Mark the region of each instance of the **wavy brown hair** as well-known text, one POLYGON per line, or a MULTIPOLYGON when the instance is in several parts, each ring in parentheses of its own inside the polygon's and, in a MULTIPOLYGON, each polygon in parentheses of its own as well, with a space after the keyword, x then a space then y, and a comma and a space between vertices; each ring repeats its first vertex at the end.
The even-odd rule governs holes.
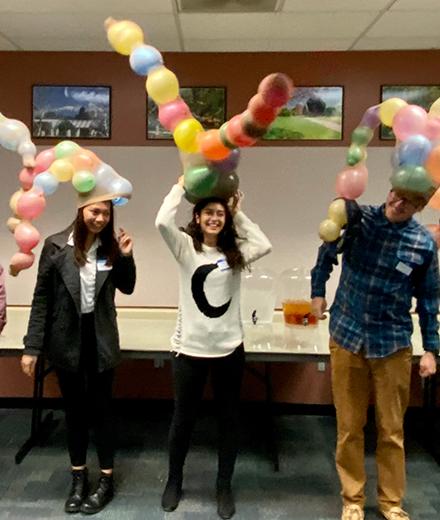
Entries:
POLYGON ((203 241, 203 233, 200 226, 197 222, 196 217, 200 217, 202 211, 209 203, 218 203, 223 206, 225 213, 225 224, 223 228, 220 232, 217 239, 217 249, 224 254, 231 269, 238 270, 243 270, 246 266, 245 261, 237 243, 238 235, 233 222, 233 218, 230 210, 225 200, 217 197, 211 197, 203 199, 196 203, 193 209, 193 214, 192 219, 185 228, 181 229, 192 238, 195 250, 201 253, 203 241))
MULTIPOLYGON (((114 213, 113 204, 109 201, 105 201, 109 203, 110 218, 107 224, 98 235, 101 241, 101 244, 99 248, 99 254, 107 258, 107 265, 113 265, 119 254, 119 249, 114 230, 114 213)), ((79 208, 78 211, 77 216, 73 224, 74 254, 75 260, 79 266, 83 266, 86 264, 87 256, 87 251, 85 251, 85 244, 89 231, 84 221, 83 212, 83 208, 79 208)))

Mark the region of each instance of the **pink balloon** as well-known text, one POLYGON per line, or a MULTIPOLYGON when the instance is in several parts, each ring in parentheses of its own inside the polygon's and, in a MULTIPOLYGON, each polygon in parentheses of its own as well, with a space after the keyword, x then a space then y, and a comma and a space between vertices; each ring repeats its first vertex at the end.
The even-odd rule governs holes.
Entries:
POLYGON ((431 140, 438 140, 440 137, 440 117, 429 117, 427 121, 425 133, 426 137, 427 137, 431 140))
POLYGON ((428 120, 428 115, 424 109, 416 105, 406 105, 397 112, 393 120, 393 130, 397 138, 402 141, 406 140, 409 137, 416 134, 425 134, 428 120))
POLYGON ((36 174, 43 172, 49 169, 50 166, 55 159, 55 155, 54 148, 50 148, 43 151, 39 153, 36 157, 34 170, 36 174))
POLYGON ((368 178, 368 171, 366 167, 362 165, 358 165, 354 167, 347 168, 338 173, 336 180, 336 193, 340 196, 347 199, 353 200, 359 197, 365 190, 368 178))
POLYGON ((226 136, 229 141, 233 144, 239 147, 244 147, 251 146, 256 143, 256 139, 248 136, 244 132, 241 119, 242 119, 242 114, 236 115, 227 122, 226 129, 226 136))
POLYGON ((17 252, 12 257, 10 261, 9 269, 12 276, 16 276, 21 270, 26 269, 32 266, 34 262, 35 257, 33 253, 29 253, 17 252))
POLYGON ((43 211, 46 205, 46 202, 44 196, 41 191, 30 190, 25 192, 18 198, 16 206, 16 212, 19 217, 26 220, 32 220, 40 215, 43 211))
POLYGON ((37 229, 33 225, 28 222, 24 221, 17 225, 14 232, 14 236, 17 244, 21 252, 26 253, 30 253, 33 248, 39 243, 41 236, 37 229))
POLYGON ((272 107, 280 107, 286 104, 292 95, 294 90, 292 81, 288 76, 282 73, 272 73, 264 78, 259 85, 258 91, 262 96, 265 103, 272 107))
POLYGON ((21 185, 24 190, 28 190, 32 188, 33 182, 34 179, 36 175, 34 169, 30 168, 24 168, 20 171, 19 176, 19 180, 21 185))
POLYGON ((187 119, 191 117, 191 112, 187 104, 181 98, 177 98, 177 99, 159 106, 159 121, 163 127, 172 132, 180 121, 187 119))

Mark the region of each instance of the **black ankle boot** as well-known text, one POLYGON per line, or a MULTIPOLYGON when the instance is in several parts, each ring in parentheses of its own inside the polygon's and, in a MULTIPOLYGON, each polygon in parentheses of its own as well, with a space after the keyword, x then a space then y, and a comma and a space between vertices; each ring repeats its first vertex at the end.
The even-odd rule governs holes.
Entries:
POLYGON ((86 497, 88 492, 88 477, 87 468, 82 469, 78 470, 71 470, 72 478, 72 483, 70 492, 68 497, 65 503, 64 509, 66 513, 76 513, 80 511, 80 507, 83 501, 86 497))
POLYGON ((170 512, 174 511, 177 507, 179 503, 182 496, 182 478, 168 478, 167 484, 163 493, 161 502, 162 508, 165 512, 170 512))
POLYGON ((217 485, 217 492, 216 496, 217 500, 217 510, 218 514, 221 518, 225 520, 229 519, 233 517, 235 513, 235 504, 230 483, 223 484, 218 482, 217 485))
POLYGON ((112 499, 114 495, 113 476, 107 474, 101 473, 96 490, 84 500, 80 508, 80 512, 87 514, 95 514, 102 510, 112 499))

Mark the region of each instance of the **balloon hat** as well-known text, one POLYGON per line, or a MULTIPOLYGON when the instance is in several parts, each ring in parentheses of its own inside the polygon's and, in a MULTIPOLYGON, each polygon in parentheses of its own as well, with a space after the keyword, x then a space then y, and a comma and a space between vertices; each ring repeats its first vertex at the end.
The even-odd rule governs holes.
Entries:
POLYGON ((20 121, 13 119, 9 119, 0 112, 0 145, 8 150, 17 152, 22 158, 23 166, 27 167, 31 167, 34 165, 34 161, 37 150, 31 139, 29 130, 25 124, 20 121))
POLYGON ((22 270, 32 266, 35 258, 32 249, 36 247, 40 240, 41 235, 31 222, 43 213, 46 203, 46 197, 52 194, 57 190, 59 183, 70 181, 77 192, 79 208, 92 203, 101 201, 112 200, 114 205, 124 205, 132 195, 132 186, 130 182, 121 176, 109 165, 101 161, 95 153, 71 141, 62 141, 55 146, 42 151, 35 158, 33 167, 24 168, 19 175, 21 188, 13 194, 10 200, 10 207, 14 215, 8 219, 7 226, 14 236, 20 251, 13 255, 10 261, 10 274, 15 276, 22 270))
POLYGON ((367 186, 368 172, 365 163, 367 156, 366 148, 374 135, 374 130, 381 124, 391 127, 396 137, 396 143, 392 156, 393 173, 390 178, 392 188, 415 196, 427 202, 432 207, 440 210, 440 190, 436 189, 440 186, 440 97, 432 104, 428 113, 421 107, 409 104, 402 99, 394 97, 367 109, 359 125, 352 133, 350 146, 346 158, 346 167, 338 173, 336 180, 336 191, 339 197, 329 207, 328 218, 321 222, 319 229, 320 238, 327 242, 333 242, 339 238, 342 228, 347 222, 346 206, 343 199, 354 200, 363 194, 367 186))
POLYGON ((158 106, 159 121, 163 127, 172 133, 175 143, 179 150, 184 173, 184 183, 187 199, 194 203, 205 197, 216 196, 228 199, 238 188, 239 181, 236 171, 240 156, 240 148, 251 146, 266 133, 268 126, 273 122, 281 108, 292 97, 293 87, 291 79, 283 73, 274 73, 263 79, 258 88, 258 93, 251 98, 245 111, 234 116, 219 129, 205 130, 201 124, 192 114, 187 104, 179 95, 179 83, 175 74, 165 66, 161 53, 155 48, 144 43, 143 30, 135 23, 127 20, 119 21, 110 18, 105 21, 108 40, 115 51, 129 57, 130 66, 136 74, 147 77, 146 88, 148 95, 158 106))

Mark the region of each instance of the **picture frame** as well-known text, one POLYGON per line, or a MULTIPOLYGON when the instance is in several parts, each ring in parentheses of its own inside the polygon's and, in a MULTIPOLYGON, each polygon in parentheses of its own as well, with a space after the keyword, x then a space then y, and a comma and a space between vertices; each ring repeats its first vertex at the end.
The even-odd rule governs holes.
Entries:
MULTIPOLYGON (((195 86, 191 87, 180 87, 180 97, 186 102, 194 117, 199 120, 205 130, 219 128, 226 120, 226 87, 212 86, 195 86)), ((172 133, 165 129, 160 123, 158 117, 158 107, 149 96, 147 99, 147 133, 146 138, 149 140, 172 139, 172 133)))
POLYGON ((275 120, 270 126, 263 139, 273 141, 294 141, 301 140, 324 141, 339 141, 343 139, 344 86, 296 86, 293 94, 287 104, 283 107, 275 120))
POLYGON ((40 139, 111 139, 111 87, 103 85, 39 85, 32 85, 32 137, 40 139))
MULTIPOLYGON (((410 104, 418 105, 428 111, 431 105, 436 99, 440 97, 440 85, 382 85, 381 88, 380 98, 381 102, 392 97, 398 97, 405 100, 410 104)), ((381 140, 387 140, 396 139, 391 128, 381 124, 379 135, 381 140)))

